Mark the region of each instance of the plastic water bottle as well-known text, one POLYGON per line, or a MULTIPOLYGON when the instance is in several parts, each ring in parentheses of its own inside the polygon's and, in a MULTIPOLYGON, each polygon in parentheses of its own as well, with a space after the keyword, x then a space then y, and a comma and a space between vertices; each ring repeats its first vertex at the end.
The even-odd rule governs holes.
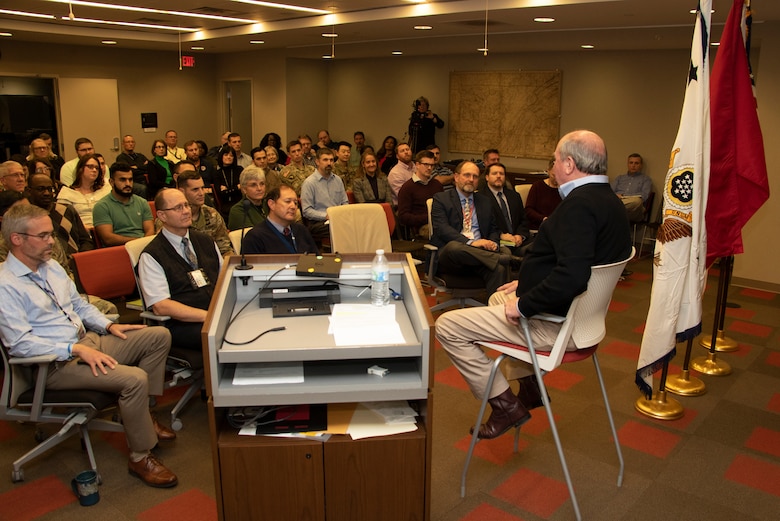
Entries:
POLYGON ((376 306, 386 306, 389 302, 389 265, 384 253, 384 249, 378 249, 372 262, 371 273, 371 303, 376 306))

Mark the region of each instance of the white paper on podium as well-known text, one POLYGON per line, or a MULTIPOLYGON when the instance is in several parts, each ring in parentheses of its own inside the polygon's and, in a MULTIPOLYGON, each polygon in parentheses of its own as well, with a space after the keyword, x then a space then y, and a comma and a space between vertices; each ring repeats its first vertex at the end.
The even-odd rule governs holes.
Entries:
POLYGON ((370 304, 347 304, 341 303, 334 305, 330 318, 329 333, 334 335, 334 340, 337 346, 403 344, 405 341, 400 326, 395 318, 395 305, 381 306, 374 306, 370 304))
POLYGON ((304 378, 303 363, 299 361, 295 362, 274 362, 237 364, 233 379, 233 385, 255 385, 270 384, 293 383, 304 383, 304 378))

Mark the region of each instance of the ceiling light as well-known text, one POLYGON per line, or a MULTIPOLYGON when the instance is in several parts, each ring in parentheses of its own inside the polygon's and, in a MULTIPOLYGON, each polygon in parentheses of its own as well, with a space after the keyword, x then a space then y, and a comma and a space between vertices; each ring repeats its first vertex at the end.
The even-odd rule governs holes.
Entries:
POLYGON ((595 47, 594 45, 590 44, 584 44, 580 46, 582 47, 580 48, 585 49, 594 49, 595 47))
POLYGON ((338 34, 336 33, 322 33, 321 36, 327 38, 334 38, 338 37, 338 34))
POLYGON ((172 15, 186 17, 207 19, 245 23, 256 23, 256 20, 231 17, 169 10, 130 6, 118 4, 110 4, 80 0, 46 0, 50 2, 77 5, 88 7, 109 9, 145 13, 172 15))
POLYGON ((12 33, 8 32, 0 32, 0 37, 12 37, 13 35, 12 33))
POLYGON ((192 45, 191 50, 205 50, 205 47, 199 46, 193 46, 192 45))
POLYGON ((533 19, 534 22, 541 23, 550 23, 555 22, 555 19, 551 17, 537 17, 533 19))
MULTIPOLYGON (((692 9, 688 12, 691 14, 695 14, 699 11, 696 9, 692 9)), ((715 13, 715 11, 713 8, 711 11, 711 15, 713 13, 715 13)))
POLYGON ((319 14, 330 14, 330 11, 299 6, 270 2, 255 0, 232 0, 232 1, 254 5, 282 9, 319 14))
POLYGON ((477 51, 480 52, 487 53, 489 49, 484 47, 482 48, 478 48, 477 51))
POLYGON ((414 28, 416 30, 432 30, 433 28, 432 26, 426 25, 415 25, 414 28))
POLYGON ((107 45, 116 45, 117 43, 116 41, 112 40, 102 40, 101 43, 107 45))
POLYGON ((403 55, 403 52, 401 51, 392 51, 391 54, 394 55, 403 55))
POLYGON ((249 43, 252 44, 263 44, 265 43, 264 40, 250 40, 249 43))
POLYGON ((325 59, 333 59, 334 57, 335 56, 328 54, 330 55, 322 55, 322 58, 325 59))
POLYGON ((0 9, 0 14, 5 14, 10 15, 32 17, 39 18, 52 19, 56 20, 56 16, 47 14, 43 14, 12 10, 0 9))
POLYGON ((104 24, 131 27, 169 30, 179 32, 196 32, 200 29, 195 28, 148 24, 128 22, 122 22, 93 19, 88 19, 75 17, 71 19, 67 15, 60 18, 66 21, 68 20, 85 23, 104 24))
POLYGON ((720 44, 720 42, 711 42, 710 45, 713 46, 719 46, 720 44))

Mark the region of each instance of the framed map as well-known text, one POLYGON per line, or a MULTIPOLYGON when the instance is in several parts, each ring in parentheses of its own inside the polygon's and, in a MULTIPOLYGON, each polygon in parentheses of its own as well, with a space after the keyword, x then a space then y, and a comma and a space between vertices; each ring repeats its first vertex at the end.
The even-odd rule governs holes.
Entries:
POLYGON ((496 71, 492 72, 451 72, 450 77, 449 124, 449 152, 469 153, 479 157, 486 148, 497 148, 503 156, 537 159, 547 159, 552 157, 559 137, 562 75, 560 71, 496 71))

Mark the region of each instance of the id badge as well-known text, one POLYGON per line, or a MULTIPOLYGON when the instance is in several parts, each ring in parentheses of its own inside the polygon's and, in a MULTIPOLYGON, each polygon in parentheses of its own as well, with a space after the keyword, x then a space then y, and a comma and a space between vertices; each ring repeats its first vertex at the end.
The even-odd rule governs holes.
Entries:
POLYGON ((189 272, 188 275, 192 286, 196 289, 204 287, 210 284, 210 282, 205 272, 201 269, 197 269, 189 272))

